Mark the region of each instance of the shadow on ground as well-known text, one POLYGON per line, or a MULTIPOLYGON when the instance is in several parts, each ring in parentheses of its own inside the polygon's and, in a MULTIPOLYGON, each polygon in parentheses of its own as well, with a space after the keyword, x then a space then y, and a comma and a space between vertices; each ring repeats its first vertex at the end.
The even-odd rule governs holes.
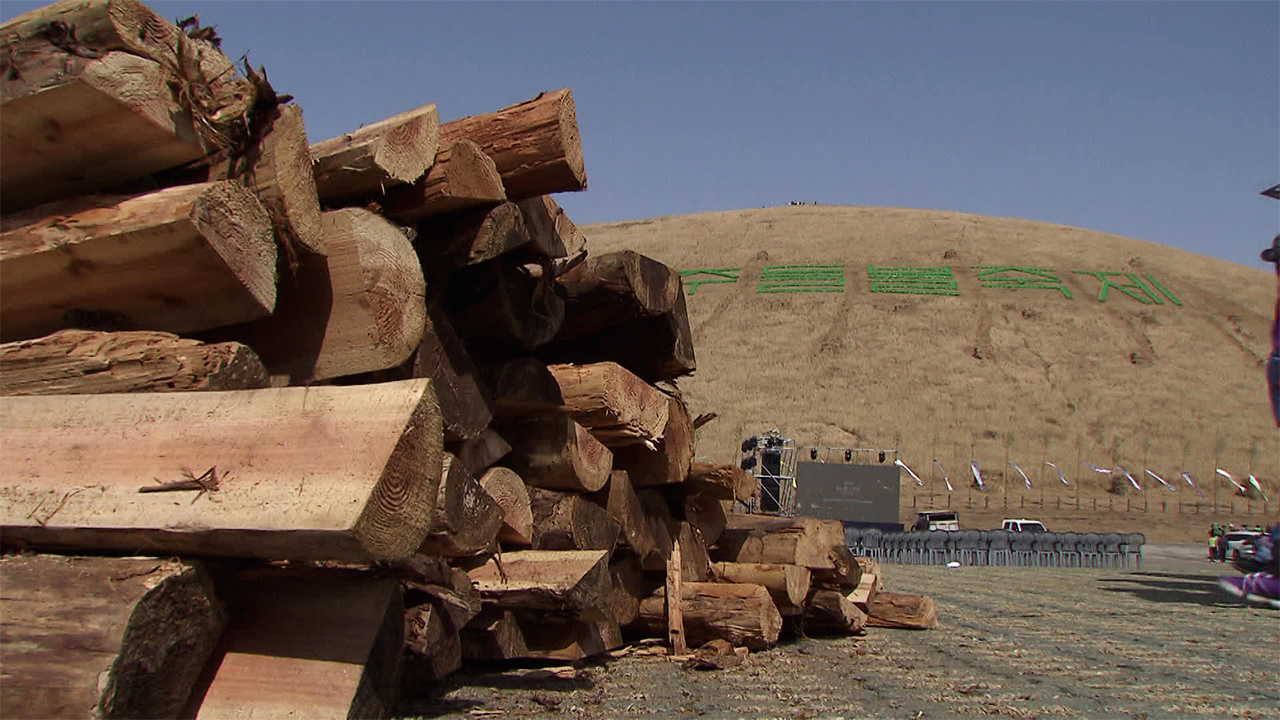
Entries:
POLYGON ((1136 572, 1124 577, 1110 578, 1100 578, 1101 589, 1109 592, 1126 593, 1136 598, 1157 603, 1177 603, 1219 607, 1233 606, 1237 603, 1218 588, 1216 577, 1203 575, 1156 572, 1136 572))

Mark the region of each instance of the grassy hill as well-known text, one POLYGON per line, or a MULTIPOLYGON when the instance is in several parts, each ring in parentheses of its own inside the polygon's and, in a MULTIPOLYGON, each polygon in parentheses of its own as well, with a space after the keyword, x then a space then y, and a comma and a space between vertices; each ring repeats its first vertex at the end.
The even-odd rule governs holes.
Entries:
POLYGON ((997 527, 1002 517, 1043 517, 1052 529, 1137 529, 1159 540, 1200 539, 1212 520, 1275 521, 1280 493, 1280 434, 1271 422, 1263 374, 1276 281, 1266 272, 1135 239, 1042 222, 913 209, 804 205, 659 218, 584 226, 593 253, 631 248, 681 270, 737 268, 719 275, 688 275, 685 280, 698 364, 696 375, 679 381, 694 413, 715 412, 720 416, 699 431, 698 456, 711 461, 736 462, 741 439, 775 427, 802 445, 894 449, 926 482, 921 488, 903 474, 903 520, 929 505, 959 507, 964 527, 997 527), (1270 502, 1240 496, 1214 469, 1225 468, 1241 481, 1251 472, 1260 479, 1270 502), (1111 492, 1112 480, 1083 466, 1127 467, 1144 489, 1111 492), (971 488, 970 459, 982 466, 986 491, 971 488), (1206 495, 1203 500, 1177 477, 1187 469, 1206 495), (948 493, 932 463, 936 458, 949 475, 956 492, 948 493), (1167 491, 1142 472, 1148 467, 1179 488, 1167 491), (786 282, 815 284, 826 291, 787 292, 786 282), (1072 486, 1063 486, 1045 460, 1062 466, 1072 486), (1031 491, 1007 462, 1017 462, 1034 482, 1031 491), (874 279, 868 267, 926 269, 930 272, 877 270, 874 279))

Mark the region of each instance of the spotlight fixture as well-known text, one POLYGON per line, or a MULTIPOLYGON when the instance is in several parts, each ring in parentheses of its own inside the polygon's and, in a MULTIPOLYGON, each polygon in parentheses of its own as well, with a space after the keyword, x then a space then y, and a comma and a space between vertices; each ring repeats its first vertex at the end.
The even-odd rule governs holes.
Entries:
POLYGON ((750 470, 754 468, 757 463, 757 459, 754 455, 750 457, 744 458, 741 462, 741 467, 745 470, 750 470))
POLYGON ((811 448, 810 451, 810 456, 812 460, 816 460, 818 456, 818 452, 817 448, 811 448))
POLYGON ((852 460, 852 450, 846 449, 844 453, 845 461, 850 463, 852 460))
POLYGON ((886 455, 884 451, 880 451, 878 455, 879 461, 880 463, 884 463, 886 459, 886 455))

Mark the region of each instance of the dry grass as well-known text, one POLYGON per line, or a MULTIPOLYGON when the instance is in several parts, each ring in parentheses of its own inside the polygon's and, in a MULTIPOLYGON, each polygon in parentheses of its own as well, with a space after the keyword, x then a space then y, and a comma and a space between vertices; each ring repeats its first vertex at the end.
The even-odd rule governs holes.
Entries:
MULTIPOLYGON (((968 459, 980 460, 988 493, 973 492, 974 504, 988 504, 988 513, 961 514, 967 525, 985 527, 1005 516, 1006 486, 1011 510, 1040 500, 1043 482, 1047 507, 1034 513, 1065 530, 1112 520, 1161 540, 1200 539, 1214 495, 1225 513, 1235 488, 1212 472, 1222 466, 1239 478, 1256 473, 1272 502, 1264 506, 1274 520, 1280 495, 1280 435, 1269 419, 1262 370, 1276 285, 1268 273, 1148 242, 1065 226, 947 212, 871 207, 787 206, 757 210, 700 214, 583 227, 593 252, 632 248, 680 269, 742 267, 742 278, 733 284, 704 285, 689 299, 699 373, 680 382, 695 412, 718 412, 719 418, 699 431, 700 458, 734 463, 741 439, 775 426, 804 445, 898 448, 904 460, 929 482, 919 498, 908 477, 903 487, 903 518, 932 491, 934 504, 945 504, 945 489, 930 467, 936 457, 956 485, 952 507, 969 499, 968 459), (870 293, 866 265, 954 267, 960 297, 870 293), (756 289, 763 266, 844 263, 846 285, 842 293, 760 294, 756 289), (1008 265, 1054 269, 1075 295, 1071 301, 1055 291, 980 288, 971 266, 1008 265), (1119 271, 1153 275, 1185 304, 1145 305, 1113 290, 1105 304, 1097 301, 1099 281, 1071 270, 1119 271), (1079 488, 1082 506, 1137 503, 1154 510, 1101 516, 1056 510, 1055 502, 1073 500, 1078 490, 1061 486, 1043 460, 1055 460, 1079 488), (1140 474, 1147 467, 1173 482, 1183 468, 1190 471, 1209 497, 1199 516, 1176 513, 1179 496, 1187 513, 1198 499, 1188 487, 1171 493, 1140 474), (1146 493, 1111 496, 1109 479, 1084 469, 1081 462, 1124 465, 1139 477, 1146 493), (1005 459, 1020 463, 1037 486, 1029 492, 1005 459)), ((1266 523, 1263 506, 1235 498, 1239 520, 1266 523)))

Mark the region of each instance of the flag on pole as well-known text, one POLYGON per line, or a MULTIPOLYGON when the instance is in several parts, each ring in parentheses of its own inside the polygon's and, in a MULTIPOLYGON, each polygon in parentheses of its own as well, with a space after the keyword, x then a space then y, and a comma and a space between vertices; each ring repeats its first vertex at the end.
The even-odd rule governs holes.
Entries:
POLYGON ((1193 482, 1192 477, 1189 472, 1183 471, 1180 476, 1186 481, 1186 483, 1196 491, 1198 496, 1203 499, 1205 496, 1198 486, 1193 482))
POLYGON ((1055 469, 1060 480, 1064 485, 1070 486, 1070 484, 1065 477, 1062 471, 1057 465, 1052 462, 1045 461, 1047 462, 1045 464, 1055 469))
POLYGON ((1112 470, 1107 468, 1103 468, 1086 462, 1085 465, 1091 469, 1095 472, 1102 474, 1112 474, 1112 470))
POLYGON ((953 492, 954 490, 950 482, 946 472, 937 460, 934 460, 934 465, 941 473, 943 477, 945 483, 949 492, 953 492))
POLYGON ((899 459, 895 459, 894 464, 903 469, 916 481, 917 486, 922 486, 924 483, 906 464, 899 459))
POLYGON ((1016 469, 1017 471, 1023 478, 1027 488, 1032 489, 1032 484, 1028 477, 1025 473, 1016 462, 1010 461, 1010 465, 1016 469))
POLYGON ((1145 473, 1155 479, 1165 487, 1170 490, 1176 489, 1161 477, 1159 475, 1146 468, 1145 473))
POLYGON ((1256 477, 1252 474, 1250 474, 1248 479, 1249 479, 1250 484, 1254 486, 1263 497, 1264 501, 1268 500, 1267 496, 1258 481, 1256 477))
POLYGON ((971 463, 971 468, 973 476, 979 488, 984 488, 985 486, 980 473, 978 461, 974 460, 971 463))
POLYGON ((1216 469, 1217 474, 1227 478, 1240 492, 1247 492, 1246 488, 1235 480, 1233 476, 1228 472, 1220 468, 1216 469))
POLYGON ((1128 479, 1132 486, 1138 491, 1142 491, 1141 487, 1133 476, 1124 468, 1119 466, 1115 469, 1122 473, 1125 478, 1128 479))

